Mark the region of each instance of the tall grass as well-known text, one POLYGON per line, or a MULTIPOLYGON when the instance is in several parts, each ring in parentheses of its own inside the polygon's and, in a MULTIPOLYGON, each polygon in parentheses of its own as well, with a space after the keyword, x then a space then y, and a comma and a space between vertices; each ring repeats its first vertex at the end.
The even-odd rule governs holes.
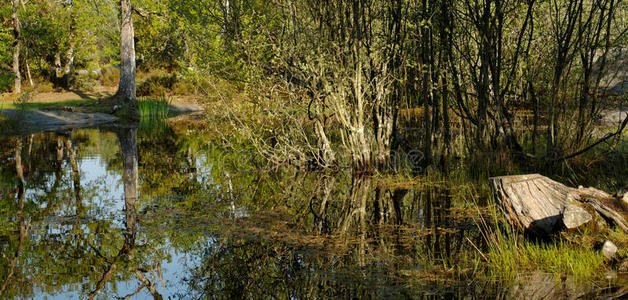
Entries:
POLYGON ((138 100, 138 107, 140 118, 164 119, 168 117, 169 107, 172 99, 162 96, 158 98, 143 97, 138 100))
POLYGON ((493 201, 490 200, 488 216, 479 215, 475 221, 480 230, 487 247, 486 251, 479 253, 486 262, 488 275, 492 278, 497 278, 503 280, 512 280, 523 274, 535 272, 541 272, 555 275, 555 278, 568 277, 581 281, 588 280, 601 280, 607 267, 605 258, 588 243, 579 244, 571 242, 562 238, 557 238, 553 240, 535 240, 524 237, 509 225, 493 201))

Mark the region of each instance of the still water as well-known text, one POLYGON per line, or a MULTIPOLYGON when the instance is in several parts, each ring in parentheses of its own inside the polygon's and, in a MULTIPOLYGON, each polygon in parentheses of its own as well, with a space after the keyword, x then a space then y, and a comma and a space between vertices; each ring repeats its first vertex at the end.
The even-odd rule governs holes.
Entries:
MULTIPOLYGON (((73 299, 228 299, 423 298, 515 298, 522 293, 522 287, 485 277, 472 267, 482 240, 465 203, 468 190, 443 187, 436 181, 417 188, 365 178, 307 172, 289 168, 271 171, 260 169, 250 150, 226 148, 219 140, 176 124, 156 131, 127 127, 96 128, 0 137, 0 298, 73 299)), ((540 282, 552 281, 542 276, 540 282)))

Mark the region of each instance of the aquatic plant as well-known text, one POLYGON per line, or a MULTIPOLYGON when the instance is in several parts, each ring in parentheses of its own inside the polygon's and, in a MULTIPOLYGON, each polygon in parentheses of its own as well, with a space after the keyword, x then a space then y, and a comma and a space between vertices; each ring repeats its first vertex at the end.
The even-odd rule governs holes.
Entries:
POLYGON ((168 98, 162 95, 162 96, 158 98, 144 97, 139 98, 138 103, 138 107, 140 118, 149 118, 164 119, 168 117, 169 107, 170 103, 172 102, 172 98, 168 98))

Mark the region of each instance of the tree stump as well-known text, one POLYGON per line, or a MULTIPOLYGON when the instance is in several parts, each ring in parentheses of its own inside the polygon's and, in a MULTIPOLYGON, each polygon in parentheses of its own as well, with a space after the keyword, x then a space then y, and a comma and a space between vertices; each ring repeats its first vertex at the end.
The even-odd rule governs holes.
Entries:
POLYGON ((592 188, 574 188, 568 187, 547 177, 537 174, 521 175, 494 177, 489 179, 493 196, 497 204, 502 208, 509 223, 516 229, 520 231, 527 231, 538 234, 551 234, 564 229, 571 229, 579 227, 594 219, 612 227, 616 226, 628 233, 628 224, 625 217, 627 210, 623 201, 605 192, 592 188))

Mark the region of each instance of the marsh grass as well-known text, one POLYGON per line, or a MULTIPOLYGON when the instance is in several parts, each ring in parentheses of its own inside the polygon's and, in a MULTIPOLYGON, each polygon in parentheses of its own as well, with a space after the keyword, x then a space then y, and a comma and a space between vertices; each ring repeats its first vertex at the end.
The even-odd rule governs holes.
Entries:
POLYGON ((151 134, 157 134, 165 132, 169 129, 169 125, 167 121, 169 110, 169 106, 173 99, 162 96, 158 98, 143 97, 138 99, 138 109, 140 117, 139 126, 140 131, 151 134))
POLYGON ((561 237, 557 237, 551 240, 539 239, 532 239, 517 232, 509 225, 497 207, 494 202, 489 204, 488 216, 478 213, 478 217, 474 220, 480 231, 486 246, 486 251, 480 252, 480 248, 476 248, 486 263, 488 276, 492 278, 503 280, 513 280, 520 275, 536 272, 540 272, 552 274, 557 278, 569 277, 579 281, 599 281, 603 279, 604 274, 608 267, 605 258, 588 243, 575 243, 561 237))
POLYGON ((140 118, 164 119, 168 117, 169 107, 173 99, 162 96, 158 98, 144 97, 138 99, 138 107, 140 118))

